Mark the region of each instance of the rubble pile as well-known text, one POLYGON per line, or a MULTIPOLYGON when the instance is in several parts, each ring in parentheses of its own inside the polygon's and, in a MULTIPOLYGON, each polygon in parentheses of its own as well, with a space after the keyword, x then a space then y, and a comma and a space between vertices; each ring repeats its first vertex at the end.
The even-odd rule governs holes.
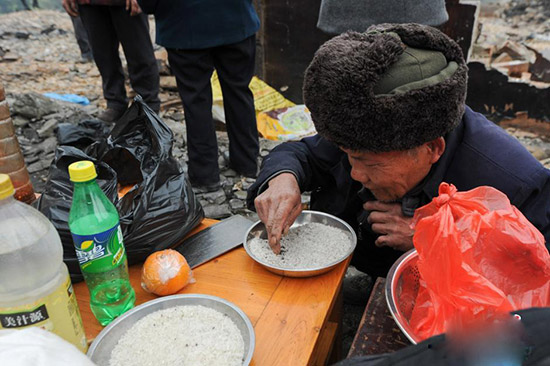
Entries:
POLYGON ((506 74, 512 78, 534 83, 541 88, 550 87, 550 0, 523 0, 490 6, 481 10, 482 16, 478 17, 479 25, 479 31, 473 47, 471 60, 479 61, 506 74))
POLYGON ((504 6, 501 12, 503 17, 508 18, 520 17, 521 21, 530 23, 533 22, 541 23, 547 21, 550 16, 550 0, 530 0, 526 1, 512 1, 504 6))

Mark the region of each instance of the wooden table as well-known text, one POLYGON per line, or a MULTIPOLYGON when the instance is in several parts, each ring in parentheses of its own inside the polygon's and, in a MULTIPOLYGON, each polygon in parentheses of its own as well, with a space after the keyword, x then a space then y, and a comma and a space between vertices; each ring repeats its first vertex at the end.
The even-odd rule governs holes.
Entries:
POLYGON ((347 356, 348 358, 386 353, 390 353, 401 349, 411 344, 401 331, 395 322, 387 306, 384 289, 386 281, 384 278, 377 278, 367 304, 351 347, 347 356))
MULTIPOLYGON (((193 274, 196 282, 185 287, 180 293, 199 293, 217 296, 232 302, 246 313, 255 329, 256 345, 251 365, 262 366, 277 365, 290 366, 311 365, 322 365, 340 359, 341 285, 350 257, 325 275, 307 278, 291 278, 279 276, 268 271, 251 259, 241 246, 194 269, 193 274)), ((92 341, 102 328, 91 312, 89 305, 89 293, 83 281, 74 286, 88 341, 92 341)), ((157 297, 142 290, 140 284, 141 264, 129 267, 130 281, 136 293, 136 305, 157 297)), ((193 233, 211 225, 217 221, 205 219, 193 233)))

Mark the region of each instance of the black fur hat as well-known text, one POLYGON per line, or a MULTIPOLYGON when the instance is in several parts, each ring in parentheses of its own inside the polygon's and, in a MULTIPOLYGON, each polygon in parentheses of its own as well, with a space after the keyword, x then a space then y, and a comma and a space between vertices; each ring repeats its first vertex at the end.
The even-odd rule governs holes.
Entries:
POLYGON ((460 121, 464 112, 467 78, 467 69, 461 49, 454 41, 437 29, 419 24, 380 24, 370 27, 365 33, 349 32, 333 38, 320 47, 306 71, 303 90, 305 103, 311 112, 313 121, 319 134, 343 148, 359 151, 384 152, 410 149, 444 135, 455 127, 460 121), (397 93, 378 94, 374 92, 379 81, 403 53, 407 47, 441 52, 449 62, 455 65, 452 73, 445 79, 401 91, 397 93))

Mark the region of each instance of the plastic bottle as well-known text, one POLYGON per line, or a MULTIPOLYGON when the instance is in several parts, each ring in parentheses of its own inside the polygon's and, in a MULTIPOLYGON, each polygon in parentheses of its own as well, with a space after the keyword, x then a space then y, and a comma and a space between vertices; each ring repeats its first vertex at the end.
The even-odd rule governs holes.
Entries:
POLYGON ((7 174, 10 176, 13 185, 15 189, 15 199, 31 204, 35 199, 35 195, 21 150, 15 133, 15 129, 11 118, 7 101, 5 101, 5 94, 3 86, 0 83, 0 173, 7 174))
POLYGON ((87 344, 80 314, 66 265, 63 262, 63 249, 58 233, 52 224, 37 210, 14 199, 14 188, 8 175, 0 173, 0 329, 18 329, 35 326, 51 331, 86 352, 87 344))
POLYGON ((70 165, 68 169, 71 180, 74 184, 73 199, 69 216, 69 227, 72 235, 79 264, 90 293, 90 306, 93 313, 101 325, 105 326, 115 318, 134 306, 135 298, 135 293, 129 282, 127 261, 122 234, 119 224, 119 216, 115 207, 102 191, 95 180, 97 176, 93 162, 87 161, 80 161, 70 165))

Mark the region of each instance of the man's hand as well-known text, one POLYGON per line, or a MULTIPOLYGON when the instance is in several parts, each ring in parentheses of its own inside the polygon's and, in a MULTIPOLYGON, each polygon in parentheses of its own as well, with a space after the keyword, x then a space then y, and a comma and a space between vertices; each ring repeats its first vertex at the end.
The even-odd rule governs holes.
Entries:
POLYGON ((78 12, 77 0, 62 0, 62 5, 66 12, 72 17, 76 17, 80 14, 78 12))
POLYGON ((260 220, 265 224, 268 235, 268 241, 271 248, 275 254, 280 254, 280 242, 282 235, 286 233, 295 220, 301 212, 301 195, 298 183, 294 175, 290 173, 283 173, 268 181, 269 188, 257 197, 254 202, 260 220))
POLYGON ((412 240, 414 232, 410 227, 413 218, 404 216, 399 203, 385 203, 378 201, 369 201, 363 204, 364 209, 371 212, 367 220, 371 225, 374 232, 380 234, 374 244, 380 247, 387 246, 400 251, 406 251, 413 248, 413 242, 412 240))
POLYGON ((137 0, 126 0, 126 8, 127 12, 129 9, 131 17, 139 14, 143 12, 142 11, 138 3, 137 4, 137 0))

